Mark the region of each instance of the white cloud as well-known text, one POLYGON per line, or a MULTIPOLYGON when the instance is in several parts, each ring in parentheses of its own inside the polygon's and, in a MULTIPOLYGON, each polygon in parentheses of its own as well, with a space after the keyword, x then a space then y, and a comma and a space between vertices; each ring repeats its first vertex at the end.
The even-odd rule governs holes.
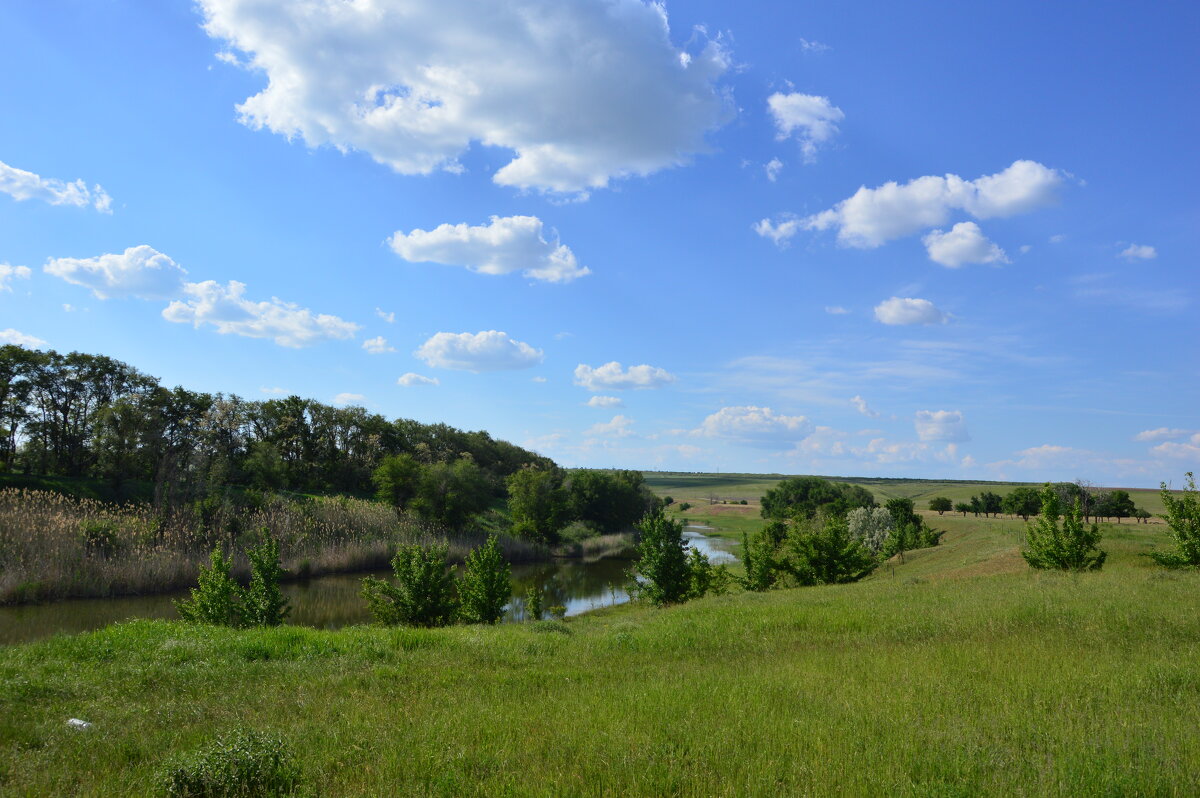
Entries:
POLYGON ((1164 442, 1150 449, 1153 454, 1173 459, 1189 459, 1200 463, 1200 433, 1196 433, 1185 442, 1164 442))
POLYGON ((0 344, 12 344, 30 348, 38 348, 46 346, 47 342, 34 336, 22 333, 12 328, 0 330, 0 344))
POLYGON ((623 407, 624 403, 620 398, 611 396, 596 395, 591 397, 586 404, 590 407, 601 408, 606 408, 623 407))
POLYGON ((260 392, 264 394, 281 396, 286 395, 289 391, 280 387, 260 387, 260 392))
POLYGON ((844 307, 840 306, 826 306, 824 309, 827 314, 834 315, 846 315, 850 313, 850 311, 844 307))
POLYGON ((783 162, 777 158, 774 158, 764 166, 765 173, 769 181, 774 182, 778 179, 777 178, 784 166, 783 162))
POLYGON ((435 386, 441 384, 437 378, 432 378, 411 372, 408 372, 398 378, 397 384, 404 387, 409 387, 431 385, 435 386))
POLYGON ((931 260, 951 268, 957 268, 965 264, 976 263, 1005 263, 1010 262, 1003 250, 984 236, 976 223, 967 221, 955 224, 949 232, 934 230, 924 236, 922 240, 931 260))
POLYGON ((689 154, 706 150, 704 134, 728 118, 731 104, 716 82, 730 65, 722 44, 693 33, 697 46, 687 53, 672 44, 664 6, 639 0, 586 0, 549 4, 535 0, 412 0, 402 3, 270 0, 200 0, 207 33, 241 54, 247 68, 266 77, 266 87, 237 107, 244 124, 321 146, 362 151, 402 174, 426 174, 436 169, 461 170, 457 158, 474 143, 515 152, 514 159, 494 173, 496 184, 566 193, 604 187, 611 178, 647 174, 682 163, 689 154))
POLYGON ((907 298, 891 297, 874 308, 874 314, 877 320, 887 325, 924 325, 943 324, 948 321, 948 316, 932 304, 929 300, 917 298, 907 298))
POLYGON ((1019 249, 1020 254, 1026 254, 1032 250, 1032 246, 1027 244, 1025 245, 1021 245, 1019 249))
POLYGON ((185 292, 185 278, 188 273, 169 257, 147 245, 140 245, 126 249, 122 254, 105 254, 88 259, 60 258, 48 260, 44 268, 45 272, 63 279, 70 283, 91 289, 94 296, 100 299, 116 298, 169 299, 177 297, 185 292))
POLYGON ((30 268, 25 266, 13 266, 7 263, 0 263, 0 291, 12 292, 12 288, 11 284, 14 279, 30 279, 32 272, 30 268))
POLYGON ((90 190, 82 180, 68 182, 52 178, 43 178, 35 173, 15 168, 0 161, 0 192, 8 194, 18 201, 30 199, 40 199, 52 205, 69 205, 79 207, 91 206, 102 213, 111 213, 111 198, 100 185, 94 185, 90 190))
POLYGON ((382 336, 373 338, 363 341, 362 348, 371 354, 382 354, 396 351, 396 349, 388 344, 386 338, 382 336))
POLYGON ((523 369, 536 365, 543 361, 543 352, 525 343, 514 340, 503 332, 491 330, 474 334, 439 332, 427 340, 414 354, 432 367, 477 372, 523 369))
POLYGON ((818 145, 829 140, 838 132, 837 123, 844 119, 844 113, 825 97, 795 93, 784 93, 776 92, 769 97, 767 103, 777 131, 777 139, 782 140, 793 137, 799 141, 805 162, 814 162, 818 145))
POLYGON ((860 187, 856 193, 827 210, 800 220, 793 220, 775 228, 777 236, 771 236, 760 230, 760 235, 786 240, 801 229, 819 230, 836 229, 840 244, 860 248, 875 248, 889 241, 947 223, 951 211, 960 210, 978 219, 1005 217, 1027 212, 1054 202, 1064 179, 1064 174, 1034 161, 1018 160, 1001 172, 969 181, 953 174, 919 177, 902 185, 893 181, 874 188, 860 187))
POLYGON ((796 218, 786 218, 778 222, 773 222, 769 219, 763 219, 753 225, 753 229, 759 236, 770 239, 777 245, 783 247, 804 225, 804 221, 796 218))
POLYGON ((830 50, 831 47, 818 41, 811 41, 800 37, 799 42, 802 51, 814 54, 821 54, 830 50))
POLYGON ((791 416, 776 414, 770 407, 744 406, 725 407, 706 417, 694 434, 703 436, 729 439, 752 445, 784 448, 804 438, 813 433, 813 425, 805 416, 791 416))
POLYGON ((1136 260, 1147 260, 1157 258, 1157 252, 1155 246, 1132 244, 1118 254, 1119 256, 1131 261, 1136 260))
POLYGON ((543 235, 543 222, 536 216, 497 217, 493 215, 489 224, 478 226, 443 224, 430 231, 416 229, 406 234, 398 230, 389 240, 390 247, 402 258, 410 262, 429 262, 463 266, 474 272, 493 275, 505 275, 519 270, 526 277, 549 282, 565 283, 590 273, 589 269, 580 266, 571 250, 557 241, 548 242, 543 235))
POLYGON ((597 436, 616 437, 620 438, 632 436, 633 432, 631 428, 633 420, 623 415, 617 415, 610 422, 597 423, 585 431, 584 435, 597 436))
POLYGON ((394 323, 396 319, 396 315, 395 312, 386 312, 377 306, 374 311, 378 317, 390 324, 394 323))
POLYGON ((163 318, 176 323, 190 323, 197 328, 205 324, 213 325, 219 333, 255 338, 269 338, 281 346, 298 348, 329 339, 350 339, 360 326, 331 315, 319 314, 273 297, 270 301, 256 302, 242 298, 246 285, 232 280, 225 287, 212 280, 198 283, 188 283, 184 289, 189 298, 182 301, 172 301, 162 312, 163 318))
POLYGON ((950 442, 962 442, 970 439, 966 426, 965 418, 962 412, 942 410, 933 411, 921 410, 916 413, 914 422, 918 438, 923 442, 943 441, 950 442))
POLYGON ((870 408, 866 400, 860 396, 856 395, 850 399, 851 403, 860 414, 873 418, 878 418, 881 413, 870 408))
POLYGON ((1061 243, 1065 241, 1067 237, 1065 234, 1055 234, 1048 237, 1048 242, 1052 244, 1057 244, 1061 243))
POLYGON ((543 376, 536 376, 531 378, 532 382, 540 384, 543 384, 547 382, 547 378, 543 376))
POLYGON ((625 371, 619 362, 613 361, 595 368, 584 364, 579 364, 574 371, 575 384, 593 391, 659 388, 675 381, 676 377, 664 369, 644 364, 630 367, 625 371))
POLYGON ((365 396, 361 394, 355 393, 344 392, 336 395, 333 399, 333 404, 337 405, 360 404, 365 400, 365 396))
POLYGON ((1133 437, 1133 441, 1144 442, 1153 442, 1179 440, 1193 434, 1192 430, 1173 428, 1161 427, 1153 430, 1147 430, 1140 432, 1133 437))

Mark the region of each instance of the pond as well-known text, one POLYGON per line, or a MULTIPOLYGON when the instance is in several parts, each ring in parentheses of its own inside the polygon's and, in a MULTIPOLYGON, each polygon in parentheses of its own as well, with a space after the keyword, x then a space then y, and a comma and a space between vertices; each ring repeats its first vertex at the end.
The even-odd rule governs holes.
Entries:
MULTIPOLYGON (((525 621, 524 597, 531 586, 540 585, 544 592, 543 607, 564 606, 568 616, 629 601, 625 587, 632 560, 608 558, 592 562, 566 559, 512 566, 514 597, 506 612, 506 621, 525 621)), ((135 618, 178 619, 172 601, 187 597, 186 593, 100 599, 79 599, 37 605, 0 607, 0 644, 28 642, 61 633, 70 634, 94 630, 119 621, 135 618)), ((325 629, 368 623, 372 620, 359 593, 364 575, 391 578, 390 570, 382 572, 328 575, 282 586, 293 607, 286 623, 325 629)), ((707 555, 715 563, 736 561, 732 554, 718 547, 727 541, 703 536, 711 527, 687 527, 683 533, 689 544, 707 555)))

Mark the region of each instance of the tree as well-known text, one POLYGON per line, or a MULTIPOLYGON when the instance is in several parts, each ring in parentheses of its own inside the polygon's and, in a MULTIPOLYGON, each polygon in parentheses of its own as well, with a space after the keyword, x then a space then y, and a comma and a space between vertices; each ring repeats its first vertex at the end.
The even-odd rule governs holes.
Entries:
POLYGON ((1058 493, 1048 482, 1040 492, 1041 502, 1040 516, 1035 522, 1027 524, 1026 547, 1021 554, 1033 568, 1079 571, 1101 569, 1107 553, 1097 548, 1101 537, 1096 523, 1086 528, 1082 519, 1082 502, 1078 500, 1062 514, 1058 493))
POLYGON ((1003 510, 1003 502, 1002 498, 999 494, 989 491, 982 491, 979 497, 981 509, 985 516, 990 515, 999 515, 1003 510))
POLYGON ((861 543, 874 554, 878 554, 882 549, 887 539, 896 526, 892 514, 885 508, 860 508, 851 509, 847 516, 847 521, 850 535, 861 543))
POLYGON ((941 515, 953 509, 953 505, 951 499, 944 497, 935 497, 929 501, 929 509, 937 512, 941 515))
POLYGON ((393 506, 398 517, 417 493, 421 467, 412 456, 406 453, 385 456, 370 477, 376 490, 376 498, 393 506))
POLYGON ((290 604, 280 590, 280 581, 285 572, 279 561, 279 541, 269 538, 246 551, 251 567, 251 579, 249 587, 242 595, 242 613, 245 626, 279 626, 290 612, 290 604))
POLYGON ((374 577, 364 577, 361 592, 371 613, 379 623, 390 625, 399 624, 423 627, 445 626, 451 622, 457 606, 454 591, 454 578, 447 561, 448 551, 446 545, 401 545, 391 563, 396 580, 394 585, 374 577))
POLYGON ((571 473, 569 487, 571 510, 571 516, 583 522, 601 534, 610 534, 630 529, 659 503, 646 486, 642 474, 635 471, 617 471, 579 470, 571 473))
POLYGON ((464 572, 458 583, 459 609, 460 617, 468 623, 494 624, 503 617, 504 609, 512 597, 511 570, 509 563, 503 559, 496 536, 492 534, 483 546, 474 549, 466 556, 464 572))
POLYGON ((513 522, 513 533, 545 544, 554 544, 560 541, 560 532, 571 519, 570 495, 563 485, 562 473, 556 469, 540 469, 528 465, 507 478, 509 512, 513 522))
POLYGON ((786 566, 801 585, 836 584, 856 581, 871 573, 879 563, 877 557, 851 535, 846 519, 833 515, 794 526, 788 540, 790 557, 786 566))
MULTIPOLYGON (((742 559, 745 574, 742 580, 743 587, 747 590, 758 592, 769 590, 775 584, 775 572, 777 567, 776 554, 779 542, 773 538, 767 529, 762 529, 752 537, 743 532, 742 559)), ((778 522, 780 527, 786 529, 782 522, 778 522)))
POLYGON ((780 519, 794 517, 807 519, 815 517, 820 509, 842 516, 854 507, 874 507, 875 502, 870 492, 861 486, 834 482, 818 477, 797 477, 781 481, 775 488, 768 490, 761 500, 761 514, 764 519, 780 519))
POLYGON ((1029 517, 1038 513, 1041 505, 1041 499, 1038 491, 1031 487, 1017 487, 1004 497, 1002 501, 1002 508, 1003 512, 1022 517, 1023 520, 1028 521, 1029 517))
POLYGON ((486 480, 480 469, 472 460, 464 457, 452 463, 436 463, 422 467, 415 497, 411 501, 411 507, 423 520, 446 529, 459 529, 472 517, 487 508, 489 501, 489 492, 486 480))
POLYGON ((661 508, 655 508, 637 526, 642 536, 637 548, 638 556, 636 571, 640 579, 638 590, 648 601, 659 606, 687 601, 692 585, 686 542, 682 537, 683 526, 681 522, 667 518, 661 508))
POLYGON ((959 502, 954 505, 954 512, 960 512, 965 517, 967 513, 972 511, 972 504, 965 502, 959 502))
POLYGON ((1170 566, 1200 566, 1200 493, 1197 489, 1193 472, 1187 472, 1182 494, 1178 497, 1174 496, 1164 483, 1160 483, 1161 495, 1166 512, 1161 517, 1166 520, 1171 530, 1170 534, 1176 546, 1176 551, 1168 554, 1155 552, 1152 556, 1162 564, 1170 566))
POLYGON ((219 548, 215 548, 211 553, 209 566, 200 566, 197 587, 192 589, 190 599, 174 602, 177 611, 182 619, 188 622, 239 627, 243 622, 243 611, 239 587, 231 575, 232 557, 225 557, 219 548))
POLYGON ((1119 524, 1122 518, 1130 517, 1135 515, 1137 508, 1130 495, 1127 491, 1118 489, 1107 492, 1095 510, 1096 515, 1103 518, 1116 518, 1119 524))

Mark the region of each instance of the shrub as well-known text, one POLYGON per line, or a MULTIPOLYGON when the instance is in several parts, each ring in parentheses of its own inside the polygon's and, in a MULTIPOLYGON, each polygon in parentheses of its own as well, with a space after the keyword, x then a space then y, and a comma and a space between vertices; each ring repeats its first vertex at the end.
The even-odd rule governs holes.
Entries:
POLYGON ((466 556, 464 573, 458 583, 459 607, 460 616, 465 622, 493 624, 503 617, 504 608, 512 596, 511 569, 501 554, 496 536, 491 535, 483 546, 474 549, 466 556))
POLYGON ((861 543, 850 534, 847 522, 843 517, 831 516, 794 526, 788 542, 791 555, 786 566, 800 584, 804 585, 848 583, 861 579, 873 571, 878 563, 877 557, 861 543))
POLYGON ((528 620, 539 621, 542 619, 544 613, 543 608, 543 598, 541 589, 536 584, 530 586, 525 598, 525 608, 528 620))
POLYGON ((887 509, 858 507, 851 510, 847 515, 847 521, 850 534, 874 554, 878 554, 893 531, 895 526, 892 514, 887 509))
POLYGON ((364 578, 361 593, 377 622, 390 625, 397 624, 426 627, 444 626, 451 622, 456 608, 454 593, 454 578, 447 561, 448 549, 445 545, 418 545, 401 545, 391 563, 396 579, 395 585, 373 577, 364 578))
POLYGON ((690 573, 690 586, 687 599, 700 598, 706 595, 722 595, 728 591, 732 579, 727 567, 723 565, 713 566, 707 556, 697 549, 691 549, 688 555, 688 566, 690 573))
POLYGON ((279 626, 291 611, 288 600, 283 596, 279 586, 281 578, 285 572, 279 561, 279 542, 268 538, 258 545, 249 549, 247 553, 251 568, 251 579, 249 587, 242 596, 243 622, 250 626, 279 626))
POLYGON ((173 798, 252 798, 294 794, 299 782, 299 771, 290 750, 280 737, 250 730, 237 729, 199 749, 176 759, 167 766, 159 780, 160 792, 173 798))
POLYGON ((243 611, 239 587, 231 577, 232 557, 226 558, 218 547, 212 551, 208 567, 200 566, 197 587, 191 590, 191 600, 175 601, 175 607, 181 618, 189 622, 241 627, 243 621, 243 611))
POLYGON ((553 545, 561 542, 561 530, 571 521, 570 504, 570 494, 563 485, 563 475, 557 470, 538 469, 530 466, 513 473, 507 480, 509 514, 513 522, 513 533, 540 542, 553 545))
POLYGON ((119 524, 113 519, 84 519, 80 524, 80 532, 85 546, 89 554, 98 555, 105 558, 113 556, 120 551, 119 524))
POLYGON ((1161 483, 1161 495, 1166 511, 1161 517, 1169 524, 1176 547, 1176 551, 1171 553, 1153 553, 1153 557, 1162 564, 1170 566, 1200 566, 1200 493, 1197 489, 1193 472, 1187 472, 1185 483, 1181 497, 1177 498, 1171 494, 1165 483, 1161 483))
POLYGON ((1081 504, 1078 499, 1065 513, 1061 513, 1058 493, 1047 483, 1041 492, 1041 515, 1035 522, 1027 524, 1026 548, 1021 553, 1031 567, 1042 569, 1053 569, 1079 571, 1101 569, 1107 553, 1097 548, 1101 536, 1096 523, 1087 528, 1083 525, 1081 504))
POLYGON ((756 592, 762 592, 770 589, 775 581, 777 541, 772 534, 781 528, 786 534, 786 526, 780 522, 777 527, 770 524, 752 537, 743 534, 742 558, 745 574, 742 580, 742 585, 745 589, 756 592))
POLYGON ((688 502, 683 502, 679 504, 679 509, 681 512, 685 512, 693 506, 688 502))
POLYGON ((636 570, 641 579, 638 589, 639 594, 657 606, 686 601, 692 588, 691 575, 685 541, 682 536, 683 523, 666 518, 661 508, 656 508, 644 517, 637 527, 641 533, 641 539, 638 545, 638 562, 636 570))

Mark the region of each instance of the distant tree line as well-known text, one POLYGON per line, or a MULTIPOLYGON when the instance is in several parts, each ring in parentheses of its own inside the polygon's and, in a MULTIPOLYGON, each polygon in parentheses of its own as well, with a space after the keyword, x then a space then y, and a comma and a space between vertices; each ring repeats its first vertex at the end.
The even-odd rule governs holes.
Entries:
MULTIPOLYGON (((1132 518, 1146 523, 1152 514, 1137 507, 1128 491, 1119 489, 1110 490, 1097 488, 1082 482, 1070 482, 1051 484, 1060 506, 1069 508, 1078 503, 1083 521, 1114 519, 1119 523, 1125 518, 1132 518)), ((1041 489, 1021 485, 1003 496, 990 491, 984 491, 966 501, 954 503, 947 497, 936 497, 930 500, 929 509, 940 514, 952 510, 964 514, 971 513, 977 516, 997 516, 1003 513, 1026 520, 1040 513, 1042 504, 1041 489)))

